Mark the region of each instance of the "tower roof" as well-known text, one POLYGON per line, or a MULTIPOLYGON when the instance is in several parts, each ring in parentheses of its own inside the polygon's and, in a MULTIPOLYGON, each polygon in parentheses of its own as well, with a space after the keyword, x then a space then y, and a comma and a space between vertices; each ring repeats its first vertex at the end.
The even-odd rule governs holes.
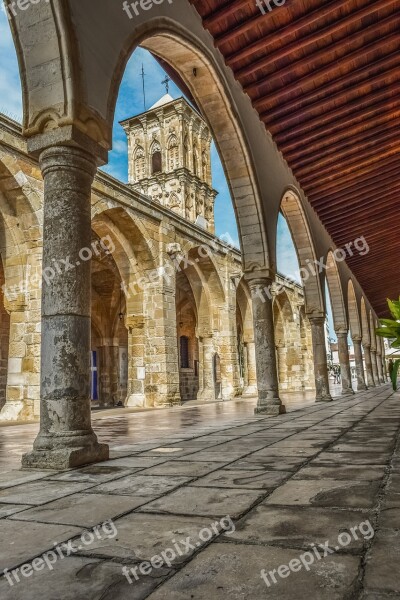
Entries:
POLYGON ((154 109, 174 101, 174 99, 171 95, 167 93, 161 98, 153 105, 151 106, 149 110, 150 110, 154 109))

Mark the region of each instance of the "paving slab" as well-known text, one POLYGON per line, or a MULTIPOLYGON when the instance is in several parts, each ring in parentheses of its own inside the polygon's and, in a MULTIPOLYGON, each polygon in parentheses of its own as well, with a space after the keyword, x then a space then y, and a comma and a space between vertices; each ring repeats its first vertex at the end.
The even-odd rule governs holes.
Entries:
POLYGON ((230 516, 232 518, 237 518, 252 507, 266 492, 251 490, 240 490, 228 489, 206 488, 188 486, 179 489, 163 497, 148 504, 140 509, 140 512, 147 512, 166 513, 184 515, 194 515, 216 517, 230 516))
POLYGON ((292 457, 269 457, 252 454, 244 459, 238 460, 226 466, 227 469, 253 470, 257 470, 262 468, 266 470, 291 471, 296 471, 309 458, 305 457, 300 458, 292 457))
POLYGON ((110 558, 123 560, 127 564, 133 564, 144 561, 148 561, 153 557, 165 551, 171 556, 171 564, 176 565, 187 561, 192 555, 217 536, 226 531, 232 531, 232 521, 225 519, 218 520, 207 517, 189 517, 169 515, 159 515, 140 513, 132 513, 119 519, 115 522, 118 532, 117 538, 106 540, 97 540, 85 550, 85 555, 93 554, 98 557, 110 558))
POLYGON ((40 505, 65 496, 80 492, 92 486, 92 484, 85 483, 46 481, 46 484, 40 481, 36 481, 30 483, 9 488, 0 491, 0 503, 23 504, 40 505))
POLYGON ((337 481, 330 479, 325 480, 321 479, 317 481, 311 480, 293 480, 285 483, 271 494, 265 502, 268 504, 291 505, 309 505, 323 507, 371 508, 375 505, 379 487, 379 482, 358 482, 341 480, 337 481))
POLYGON ((101 494, 134 495, 140 497, 154 498, 160 496, 185 483, 189 482, 193 478, 180 476, 167 476, 137 475, 133 474, 107 483, 96 486, 87 491, 88 493, 101 494))
POLYGON ((34 472, 19 470, 14 470, 16 471, 11 471, 0 473, 0 490, 15 486, 46 478, 53 472, 49 471, 32 471, 34 472))
POLYGON ((381 529, 376 535, 371 550, 367 555, 366 562, 364 582, 364 589, 371 592, 377 591, 395 593, 400 598, 400 576, 399 572, 400 558, 400 530, 390 529, 381 529))
POLYGON ((7 517, 25 510, 31 508, 31 506, 29 505, 18 505, 4 504, 0 504, 0 519, 7 517))
MULTIPOLYGON (((229 539, 255 544, 272 545, 277 545, 290 548, 307 548, 328 542, 329 547, 333 549, 340 545, 342 551, 356 551, 360 553, 364 547, 365 539, 358 529, 351 536, 351 542, 347 543, 348 539, 343 538, 344 544, 340 544, 338 539, 341 534, 350 533, 351 530, 372 517, 368 511, 360 512, 341 510, 329 508, 324 509, 305 507, 281 507, 271 506, 263 502, 256 507, 237 524, 234 532, 229 535, 229 539)), ((372 534, 367 526, 364 527, 369 538, 372 534)))
POLYGON ((82 532, 81 528, 59 525, 36 523, 30 523, 29 528, 25 522, 8 520, 0 520, 0 571, 17 566, 21 563, 28 561, 34 557, 39 555, 46 551, 53 549, 55 543, 59 544, 75 537, 82 532))
POLYGON ((96 494, 86 494, 82 493, 66 497, 49 503, 45 505, 30 508, 13 516, 12 518, 19 521, 34 521, 48 523, 54 523, 78 526, 83 528, 90 527, 103 522, 108 519, 114 519, 128 512, 133 510, 146 503, 148 499, 142 496, 126 495, 96 494))
POLYGON ((145 475, 157 475, 161 476, 172 475, 178 475, 194 477, 199 477, 207 474, 220 468, 220 463, 212 462, 192 462, 188 461, 186 462, 177 460, 163 463, 159 465, 148 468, 141 472, 145 475))
POLYGON ((49 477, 49 480, 56 481, 63 481, 84 482, 96 484, 120 478, 142 469, 140 468, 129 468, 112 465, 112 462, 107 465, 102 466, 94 465, 88 466, 81 469, 74 470, 55 475, 49 477))
POLYGON ((221 469, 206 476, 202 477, 192 484, 194 486, 224 488, 240 488, 270 490, 275 488, 288 478, 294 474, 289 471, 267 471, 263 469, 250 471, 246 470, 221 469))
POLYGON ((0 580, 0 596, 2 600, 100 600, 143 600, 171 573, 171 569, 161 569, 155 570, 148 576, 140 578, 131 585, 122 572, 123 565, 90 558, 75 557, 57 561, 53 571, 46 570, 35 572, 27 579, 23 579, 11 588, 6 579, 0 580))
POLYGON ((385 466, 356 465, 354 466, 349 465, 325 466, 319 466, 312 462, 309 466, 301 468, 293 477, 293 480, 301 479, 305 480, 308 479, 312 480, 327 479, 357 481, 381 481, 385 474, 385 466))
POLYGON ((294 573, 285 579, 279 579, 277 583, 267 587, 260 574, 262 569, 272 570, 287 564, 293 559, 298 559, 299 551, 272 547, 251 547, 253 546, 214 543, 196 557, 186 566, 149 596, 149 600, 222 600, 235 600, 267 598, 271 600, 341 600, 349 598, 356 586, 359 563, 359 558, 351 556, 334 556, 318 562, 308 572, 304 570, 294 573))

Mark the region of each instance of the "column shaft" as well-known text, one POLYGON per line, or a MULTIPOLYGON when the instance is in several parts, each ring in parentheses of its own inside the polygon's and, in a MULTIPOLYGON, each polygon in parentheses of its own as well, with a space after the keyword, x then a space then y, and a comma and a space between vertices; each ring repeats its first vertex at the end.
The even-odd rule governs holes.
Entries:
POLYGON ((354 354, 355 358, 357 381, 357 391, 364 391, 368 389, 365 380, 363 359, 361 342, 361 338, 353 338, 354 354))
POLYGON ((214 342, 212 337, 206 337, 202 339, 202 352, 201 356, 202 364, 202 382, 203 384, 201 390, 198 395, 199 400, 210 401, 215 400, 216 393, 215 389, 213 360, 214 356, 214 342))
POLYGON ((23 456, 23 467, 64 469, 108 459, 108 446, 99 444, 91 426, 90 372, 91 267, 86 252, 83 260, 81 249, 90 249, 91 239, 91 187, 96 167, 94 157, 80 149, 65 146, 49 148, 41 154, 40 161, 44 182, 43 271, 46 276, 42 290, 41 387, 41 402, 40 431, 34 443, 34 451, 23 456))
POLYGON ((375 387, 375 383, 373 371, 372 362, 371 352, 369 344, 363 344, 364 351, 365 367, 367 375, 367 383, 368 387, 375 387))
POLYGON ((377 357, 376 350, 371 350, 371 355, 372 369, 373 377, 375 384, 376 385, 380 385, 379 375, 378 374, 377 357))
POLYGON ((258 403, 254 413, 258 414, 268 414, 274 416, 287 412, 279 396, 279 389, 277 367, 273 315, 271 288, 272 284, 272 279, 264 278, 250 279, 248 282, 252 297, 255 343, 256 364, 258 395, 258 403))
POLYGON ((325 338, 325 317, 316 317, 310 316, 309 318, 311 325, 313 349, 314 367, 316 390, 316 402, 325 402, 332 401, 329 386, 329 379, 325 338))
POLYGON ((247 377, 246 386, 244 392, 244 396, 253 396, 257 395, 257 383, 256 360, 256 348, 254 342, 247 342, 244 349, 245 355, 245 362, 247 366, 247 377))
POLYGON ((348 332, 336 332, 338 341, 338 350, 341 374, 342 395, 353 395, 354 393, 352 386, 350 362, 348 347, 348 332))

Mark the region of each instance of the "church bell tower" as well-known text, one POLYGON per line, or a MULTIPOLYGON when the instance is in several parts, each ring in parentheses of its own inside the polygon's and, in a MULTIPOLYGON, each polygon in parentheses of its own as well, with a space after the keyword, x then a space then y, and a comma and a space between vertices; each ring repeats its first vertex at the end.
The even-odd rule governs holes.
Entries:
POLYGON ((212 233, 215 231, 214 216, 214 204, 217 193, 212 187, 211 162, 211 135, 207 124, 197 111, 182 97, 175 100, 167 93, 147 111, 121 123, 128 137, 129 183, 135 190, 151 198, 153 202, 163 205, 187 220, 200 226, 212 233))

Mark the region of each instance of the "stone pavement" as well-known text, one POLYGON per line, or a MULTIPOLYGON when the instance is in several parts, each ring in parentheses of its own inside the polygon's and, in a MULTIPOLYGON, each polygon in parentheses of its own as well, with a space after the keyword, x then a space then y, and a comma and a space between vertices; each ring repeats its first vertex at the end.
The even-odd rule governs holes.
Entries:
MULTIPOLYGON (((328 404, 314 404, 274 419, 251 415, 255 402, 233 403, 160 412, 140 431, 144 416, 112 417, 94 422, 102 442, 111 437, 113 461, 64 473, 50 472, 0 472, 0 600, 192 600, 257 600, 265 597, 283 600, 381 600, 400 597, 400 452, 399 448, 400 398, 387 385, 349 398, 338 399, 328 404), (54 546, 74 539, 59 556, 54 546), (48 565, 40 558, 47 551, 48 565), (25 565, 33 560, 34 569, 25 565)), ((24 444, 14 437, 14 457, 24 444)))

